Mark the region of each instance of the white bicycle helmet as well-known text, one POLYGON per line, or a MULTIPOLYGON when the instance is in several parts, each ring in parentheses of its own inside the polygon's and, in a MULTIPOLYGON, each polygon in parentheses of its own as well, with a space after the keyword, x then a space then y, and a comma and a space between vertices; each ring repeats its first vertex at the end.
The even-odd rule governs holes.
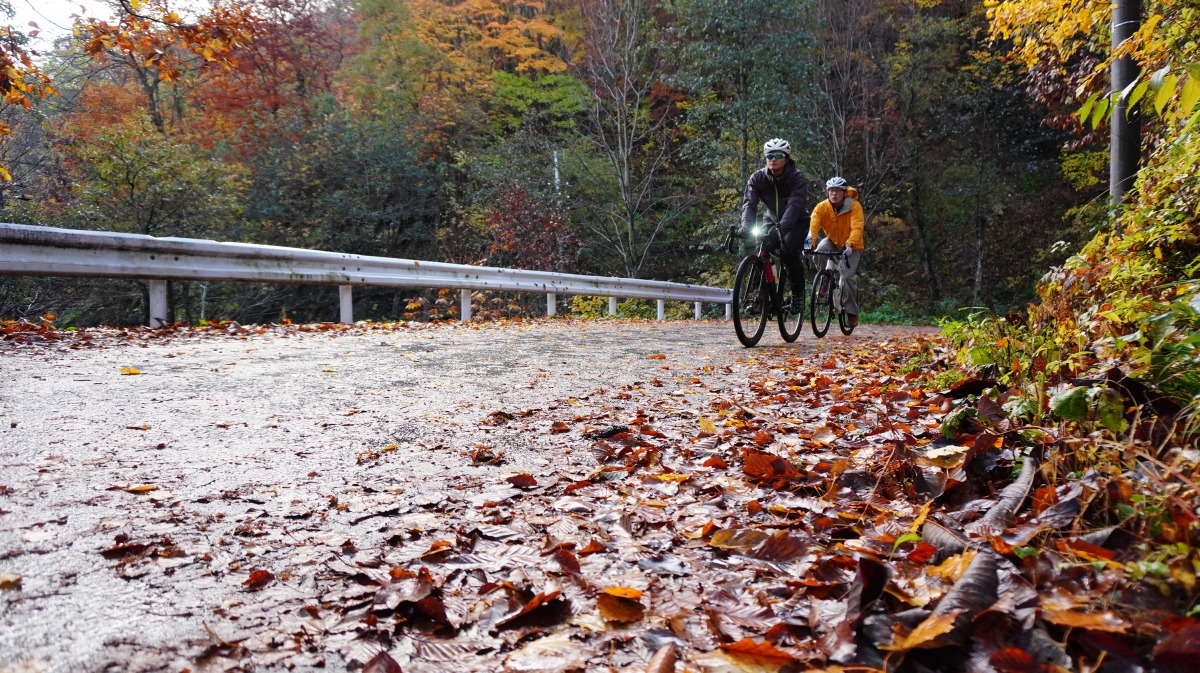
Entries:
POLYGON ((773 152, 782 152, 790 156, 791 150, 791 146, 789 142, 781 138, 773 138, 765 143, 763 147, 763 152, 764 156, 773 152))
POLYGON ((834 188, 846 189, 848 183, 843 177, 833 177, 828 180, 825 185, 826 190, 834 188))

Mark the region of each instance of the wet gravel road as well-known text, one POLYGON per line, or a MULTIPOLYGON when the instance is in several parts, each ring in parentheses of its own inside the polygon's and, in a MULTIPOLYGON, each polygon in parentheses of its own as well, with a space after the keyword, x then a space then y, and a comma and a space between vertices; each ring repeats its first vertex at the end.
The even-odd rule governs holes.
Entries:
POLYGON ((376 514, 394 511, 399 498, 418 505, 448 500, 487 502, 514 472, 585 474, 595 467, 584 434, 626 421, 634 411, 614 404, 612 392, 655 386, 655 394, 673 399, 668 412, 693 417, 716 397, 733 395, 775 360, 894 337, 898 329, 863 326, 852 336, 784 344, 771 332, 756 350, 740 347, 728 322, 546 321, 519 324, 451 325, 325 333, 244 330, 239 333, 95 339, 97 347, 74 350, 52 344, 20 345, 0 341, 0 556, 0 671, 183 670, 215 642, 234 637, 236 613, 246 614, 245 571, 281 552, 272 540, 303 534, 306 546, 342 547, 364 527, 380 528, 376 514), (268 515, 296 522, 296 531, 264 529, 255 522, 268 515), (122 546, 154 555, 154 563, 123 561, 122 546))

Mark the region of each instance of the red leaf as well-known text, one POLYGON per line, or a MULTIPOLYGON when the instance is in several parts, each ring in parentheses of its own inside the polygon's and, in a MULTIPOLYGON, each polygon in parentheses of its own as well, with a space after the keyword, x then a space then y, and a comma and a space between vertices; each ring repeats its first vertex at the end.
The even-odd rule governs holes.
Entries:
POLYGON ((789 462, 779 456, 753 449, 747 449, 743 456, 743 470, 745 474, 753 479, 765 481, 793 478, 800 476, 798 470, 789 462))
POLYGON ((403 673, 399 664, 385 651, 381 651, 366 663, 362 673, 403 673))
POLYGON ((1200 655, 1200 623, 1192 623, 1168 635, 1159 642, 1153 651, 1153 657, 1160 670, 1174 670, 1178 671, 1193 670, 1200 655))
POLYGON ((276 578, 270 571, 260 569, 251 572, 247 580, 242 583, 250 591, 256 591, 261 589, 276 578))
POLYGON ((988 663, 1000 673, 1029 673, 1038 669, 1038 665, 1030 653, 1015 647, 1006 647, 992 654, 988 663))
POLYGON ((603 552, 607 551, 607 547, 593 538, 584 548, 579 551, 579 555, 585 555, 603 552))
POLYGON ((531 475, 524 473, 509 476, 506 480, 516 488, 527 489, 535 487, 538 485, 536 479, 531 475))
POLYGON ((146 550, 149 545, 141 543, 129 543, 127 544, 118 544, 111 547, 100 552, 103 557, 110 559, 118 559, 128 555, 135 556, 139 555, 146 550))
POLYGON ((792 654, 779 649, 768 643, 758 643, 749 638, 744 638, 740 641, 730 644, 720 644, 720 649, 730 654, 753 659, 764 659, 776 662, 781 661, 788 663, 795 663, 796 659, 792 654))
POLYGON ((938 550, 934 545, 924 542, 919 542, 912 551, 907 554, 908 559, 916 563, 926 563, 936 556, 938 550))
POLYGON ((553 560, 557 562, 564 572, 574 576, 579 576, 581 572, 581 567, 578 560, 569 550, 559 548, 552 556, 553 560))

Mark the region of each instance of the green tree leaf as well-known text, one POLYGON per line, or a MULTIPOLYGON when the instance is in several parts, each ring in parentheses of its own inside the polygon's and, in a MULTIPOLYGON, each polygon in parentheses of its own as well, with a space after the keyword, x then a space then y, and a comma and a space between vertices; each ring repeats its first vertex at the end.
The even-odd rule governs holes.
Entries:
POLYGON ((1088 413, 1088 400, 1086 388, 1070 388, 1057 393, 1050 398, 1049 405, 1052 412, 1060 419, 1078 421, 1086 420, 1088 413))

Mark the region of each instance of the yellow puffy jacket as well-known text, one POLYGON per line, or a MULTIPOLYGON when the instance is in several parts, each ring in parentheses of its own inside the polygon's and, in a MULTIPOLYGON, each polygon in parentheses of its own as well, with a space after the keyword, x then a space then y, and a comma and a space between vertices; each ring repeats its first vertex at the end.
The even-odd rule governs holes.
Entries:
POLYGON ((813 209, 810 219, 810 237, 814 248, 821 239, 819 235, 821 231, 835 244, 840 247, 844 246, 848 243, 856 250, 862 250, 864 246, 863 232, 864 228, 864 211, 857 198, 857 190, 850 188, 840 208, 836 212, 828 199, 823 200, 813 209))

